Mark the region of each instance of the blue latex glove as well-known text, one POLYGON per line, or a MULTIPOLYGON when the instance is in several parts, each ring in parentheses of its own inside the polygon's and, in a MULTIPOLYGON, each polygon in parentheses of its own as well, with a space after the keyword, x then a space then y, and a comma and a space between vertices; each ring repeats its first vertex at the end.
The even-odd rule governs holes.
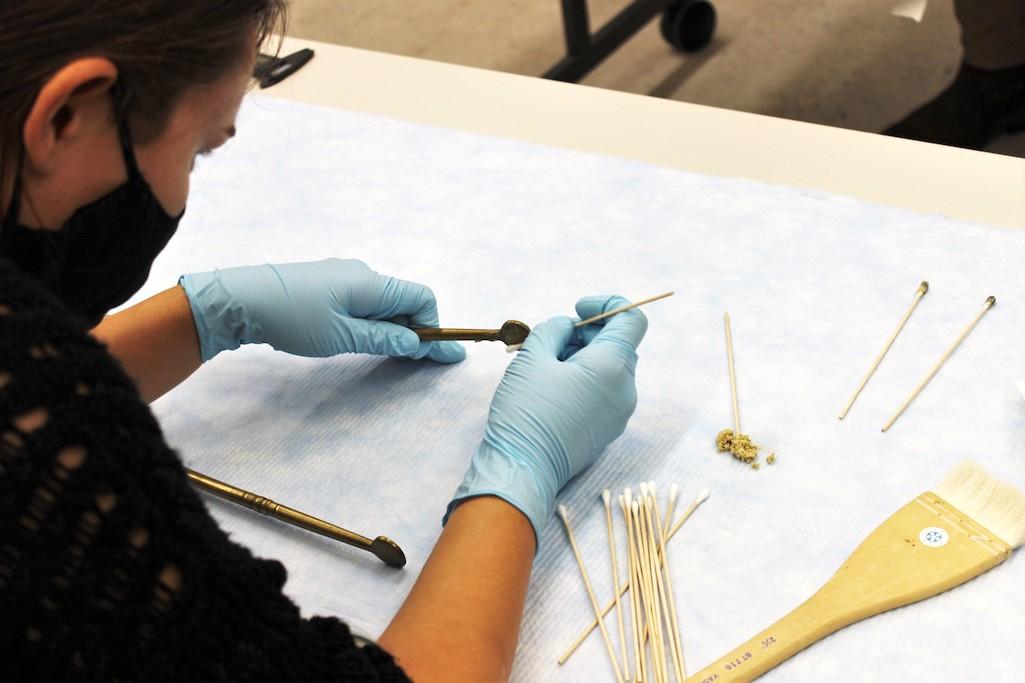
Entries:
MULTIPOLYGON (((635 370, 637 359, 636 349, 647 329, 647 319, 637 308, 577 330, 569 317, 556 317, 536 326, 507 370, 494 396, 483 440, 471 460, 470 466, 446 513, 445 521, 461 500, 482 495, 497 495, 522 511, 531 522, 537 539, 553 510, 556 494, 571 478, 591 464, 609 443, 622 434, 636 406, 635 370)), ((576 310, 581 320, 629 303, 623 297, 587 297, 577 303, 576 310)))
POLYGON ((464 360, 466 351, 456 342, 421 342, 414 331, 386 320, 405 315, 413 326, 437 327, 439 323, 436 300, 429 287, 378 274, 361 261, 332 258, 323 261, 240 267, 183 275, 179 281, 189 299, 204 362, 224 350, 237 349, 241 344, 265 343, 280 351, 302 356, 325 357, 343 353, 364 353, 396 357, 427 358, 446 364, 464 360))

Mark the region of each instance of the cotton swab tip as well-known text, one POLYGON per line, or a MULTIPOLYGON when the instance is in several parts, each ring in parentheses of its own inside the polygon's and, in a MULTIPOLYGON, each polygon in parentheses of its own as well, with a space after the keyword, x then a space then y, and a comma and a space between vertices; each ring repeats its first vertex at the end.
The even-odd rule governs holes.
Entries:
POLYGON ((929 283, 926 281, 922 281, 919 287, 919 291, 920 291, 922 295, 924 295, 928 292, 929 288, 929 283))
POLYGON ((606 488, 602 490, 601 496, 605 507, 610 507, 611 501, 611 495, 610 490, 606 488))
POLYGON ((632 490, 629 486, 624 489, 623 495, 626 503, 629 507, 633 501, 632 490))
POLYGON ((648 493, 648 486, 647 482, 643 482, 639 485, 640 491, 640 495, 642 499, 647 497, 648 493))
POLYGON ((697 499, 696 497, 695 503, 698 504, 702 503, 709 498, 711 492, 707 489, 702 489, 699 493, 697 499))
POLYGON ((679 492, 679 485, 676 483, 672 483, 670 487, 670 502, 674 502, 678 496, 679 492))
POLYGON ((640 508, 638 502, 639 501, 633 501, 631 505, 631 509, 632 509, 634 513, 639 513, 640 508))
POLYGON ((567 509, 564 505, 560 504, 558 507, 558 512, 560 516, 567 525, 569 524, 568 517, 568 513, 567 509))
POLYGON ((992 296, 992 295, 987 298, 986 303, 986 307, 988 308, 993 306, 996 304, 996 300, 995 296, 992 296))

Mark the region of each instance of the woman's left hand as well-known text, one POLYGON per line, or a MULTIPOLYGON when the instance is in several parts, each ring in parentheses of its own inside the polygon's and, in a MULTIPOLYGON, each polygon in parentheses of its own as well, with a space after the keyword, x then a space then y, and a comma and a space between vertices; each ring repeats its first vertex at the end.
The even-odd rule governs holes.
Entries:
POLYGON ((422 342, 410 328, 387 321, 404 315, 412 326, 437 327, 439 323, 437 304, 433 292, 426 286, 378 274, 361 261, 332 258, 323 261, 238 267, 183 275, 179 281, 189 300, 204 362, 223 350, 231 350, 248 343, 266 343, 281 351, 301 356, 324 357, 345 353, 364 353, 396 357, 427 358, 444 364, 464 360, 466 351, 455 342, 422 342))

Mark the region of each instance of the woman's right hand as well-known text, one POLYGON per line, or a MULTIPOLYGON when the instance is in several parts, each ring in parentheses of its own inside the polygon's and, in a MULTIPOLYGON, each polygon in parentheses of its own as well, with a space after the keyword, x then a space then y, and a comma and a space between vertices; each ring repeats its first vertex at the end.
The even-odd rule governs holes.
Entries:
MULTIPOLYGON (((536 326, 507 370, 494 396, 484 437, 447 511, 445 520, 462 500, 490 494, 504 499, 522 511, 531 522, 537 539, 553 510, 555 496, 568 480, 591 464, 609 443, 622 434, 636 406, 635 372, 637 357, 636 349, 645 334, 648 319, 637 308, 577 330, 569 317, 556 317, 536 326)), ((630 303, 620 296, 582 298, 575 307, 581 320, 630 303)))

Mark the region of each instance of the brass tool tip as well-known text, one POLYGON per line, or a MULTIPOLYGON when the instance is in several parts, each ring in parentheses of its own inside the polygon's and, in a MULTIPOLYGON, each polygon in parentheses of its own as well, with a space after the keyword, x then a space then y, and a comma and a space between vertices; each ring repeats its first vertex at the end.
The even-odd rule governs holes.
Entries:
POLYGON ((530 327, 524 323, 516 320, 507 320, 501 327, 499 331, 499 339, 508 346, 523 344, 530 332, 530 327))
POLYGON ((986 303, 986 307, 988 308, 994 306, 996 302, 996 297, 991 295, 987 298, 986 303))
POLYGON ((401 568, 405 566, 406 562, 406 558, 402 550, 395 542, 388 538, 383 536, 379 536, 371 542, 370 551, 377 557, 386 564, 395 568, 401 568))
POLYGON ((927 293, 929 289, 929 285, 928 281, 922 281, 920 284, 919 288, 918 288, 923 295, 927 293))

